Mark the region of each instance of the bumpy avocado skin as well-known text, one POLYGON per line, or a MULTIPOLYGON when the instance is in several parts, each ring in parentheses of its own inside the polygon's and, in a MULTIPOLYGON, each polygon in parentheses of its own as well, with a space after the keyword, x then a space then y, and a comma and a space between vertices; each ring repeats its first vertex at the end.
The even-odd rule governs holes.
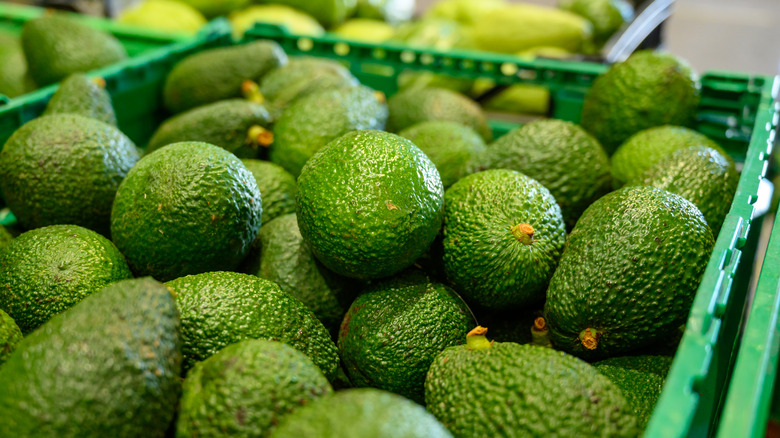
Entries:
POLYGON ((54 224, 73 224, 83 226, 108 235, 109 221, 113 200, 121 182, 139 159, 137 149, 131 140, 114 127, 97 120, 74 114, 55 114, 34 119, 17 130, 6 143, 0 154, 0 186, 7 204, 24 228, 31 229, 54 224))
POLYGON ((597 139, 609 154, 613 153, 620 144, 633 134, 642 130, 656 126, 668 125, 691 126, 695 120, 696 111, 699 101, 700 90, 696 75, 687 64, 669 54, 646 51, 640 51, 635 53, 624 62, 616 63, 604 74, 595 80, 584 100, 580 124, 597 139))
POLYGON ((117 121, 110 95, 105 89, 94 80, 83 74, 74 74, 69 76, 61 83, 49 102, 43 115, 66 113, 77 114, 102 121, 113 126, 117 126, 117 121))
POLYGON ((206 359, 229 344, 248 339, 266 339, 284 342, 309 356, 330 381, 335 378, 338 366, 337 349, 324 326, 304 304, 285 293, 273 282, 250 275, 231 272, 209 272, 183 277, 166 283, 176 297, 181 316, 184 364, 184 371, 189 370, 195 363, 206 359))
POLYGON ((353 302, 342 323, 339 335, 339 353, 352 384, 359 387, 370 386, 399 394, 418 403, 424 403, 424 382, 427 371, 435 356, 445 348, 460 344, 475 322, 470 310, 458 295, 447 286, 433 282, 414 271, 410 274, 403 273, 389 279, 374 284, 353 302))
POLYGON ((634 437, 639 434, 635 419, 620 389, 589 364, 565 353, 544 347, 495 342, 490 347, 482 350, 470 350, 465 344, 448 348, 436 357, 428 372, 425 385, 425 398, 428 410, 451 431, 454 437, 483 437, 488 436, 519 437, 534 436, 557 437, 591 436, 634 437))
POLYGON ((193 368, 184 381, 179 415, 176 427, 176 436, 181 438, 190 437, 268 437, 281 419, 286 415, 322 396, 334 392, 320 370, 307 356, 284 343, 258 339, 252 339, 229 345, 193 368))
POLYGON ((174 67, 166 79, 163 92, 164 106, 173 113, 179 113, 192 108, 230 98, 241 97, 243 81, 258 81, 269 71, 287 63, 287 57, 283 49, 276 42, 263 40, 243 45, 212 49, 188 56, 174 67))
POLYGON ((560 208, 548 190, 536 181, 518 172, 506 169, 494 169, 472 174, 455 183, 445 194, 444 245, 444 263, 445 273, 455 289, 461 293, 467 301, 492 309, 519 307, 541 301, 545 290, 559 259, 565 243, 565 227, 560 208), (533 230, 526 243, 516 236, 515 227, 529 224, 533 230))
POLYGON ((339 391, 332 395, 323 397, 299 409, 284 418, 271 438, 299 438, 303 437, 378 438, 452 438, 452 434, 422 407, 398 395, 371 388, 359 388, 339 391))
POLYGON ((22 333, 18 326, 10 316, 4 311, 0 310, 0 366, 10 357, 23 337, 22 333))
POLYGON ((560 206, 568 229, 573 228, 577 220, 590 204, 611 190, 610 159, 597 140, 580 127, 570 122, 552 119, 545 119, 532 122, 508 133, 490 145, 482 156, 478 158, 480 170, 489 169, 510 169, 518 171, 536 180, 549 190, 560 206))
POLYGON ((584 358, 599 359, 638 349, 671 336, 685 320, 714 245, 713 235, 702 214, 694 205, 680 196, 652 187, 634 186, 621 189, 604 196, 589 207, 568 237, 567 245, 548 288, 545 315, 551 339, 555 347, 584 358), (588 341, 586 328, 597 342, 588 341))
POLYGON ((327 145, 307 163, 298 179, 297 212, 301 234, 308 243, 316 257, 328 268, 341 275, 361 279, 381 278, 392 275, 409 266, 426 251, 438 233, 442 218, 443 191, 438 171, 428 157, 410 141, 393 134, 377 131, 354 131, 343 136, 327 145))
POLYGON ((132 278, 130 270, 122 255, 111 241, 93 231, 73 225, 54 225, 28 231, 15 238, 10 245, 0 252, 0 307, 10 315, 26 335, 56 315, 75 305, 88 296, 119 280, 132 278))
POLYGON ((266 224, 275 218, 283 215, 295 212, 295 198, 297 191, 297 182, 294 176, 281 167, 273 163, 266 161, 251 159, 242 159, 242 162, 255 178, 257 184, 261 194, 263 207, 262 219, 262 223, 266 224))
POLYGON ((217 270, 231 270, 236 268, 248 252, 260 228, 262 211, 261 196, 254 178, 238 158, 218 146, 197 142, 183 142, 169 145, 146 156, 130 171, 117 192, 111 216, 111 234, 114 242, 126 257, 131 268, 137 276, 151 275, 161 281, 166 281, 185 275, 217 270))
POLYGON ((278 111, 282 111, 298 99, 314 93, 320 91, 351 87, 359 85, 358 80, 352 75, 348 69, 338 62, 329 59, 310 57, 291 58, 287 64, 272 71, 265 75, 260 85, 260 91, 271 107, 278 111))
POLYGON ((178 313, 171 293, 163 286, 150 278, 119 281, 89 297, 68 311, 56 316, 22 341, 16 351, 0 369, 0 419, 5 437, 78 437, 135 436, 162 438, 173 419, 180 393, 181 349, 178 313))

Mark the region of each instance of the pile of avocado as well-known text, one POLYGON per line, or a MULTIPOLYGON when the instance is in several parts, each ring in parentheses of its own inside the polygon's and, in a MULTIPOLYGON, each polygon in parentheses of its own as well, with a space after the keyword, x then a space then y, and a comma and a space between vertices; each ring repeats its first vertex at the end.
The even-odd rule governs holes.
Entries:
POLYGON ((195 53, 174 66, 159 94, 167 115, 146 145, 136 145, 122 133, 103 82, 78 74, 67 76, 42 115, 16 130, 0 152, 0 188, 22 234, 0 233, 0 428, 3 436, 341 437, 638 436, 648 421, 674 357, 674 350, 740 177, 733 161, 715 142, 690 129, 698 102, 698 83, 690 69, 672 56, 641 51, 598 78, 585 102, 581 125, 554 120, 536 120, 495 139, 481 107, 462 93, 435 87, 388 96, 361 84, 344 65, 321 58, 289 58, 274 41, 257 41, 195 53))

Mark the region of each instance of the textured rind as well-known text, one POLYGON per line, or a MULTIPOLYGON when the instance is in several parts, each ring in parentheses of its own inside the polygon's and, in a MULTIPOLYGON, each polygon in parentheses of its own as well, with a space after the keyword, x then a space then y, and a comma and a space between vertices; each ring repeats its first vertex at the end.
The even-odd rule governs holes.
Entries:
POLYGON ((654 166, 646 171, 639 184, 653 186, 679 195, 687 199, 699 208, 713 232, 713 236, 717 235, 729 210, 739 182, 739 175, 732 161, 716 150, 708 147, 701 146, 682 149, 662 159, 654 166))
POLYGON ((338 366, 337 349, 324 326, 304 304, 285 293, 273 282, 250 275, 231 272, 208 272, 203 274, 187 276, 165 283, 175 294, 181 315, 184 364, 184 371, 188 370, 197 362, 208 358, 229 344, 248 339, 265 339, 284 342, 309 356, 329 380, 334 380, 338 366))
POLYGON ((10 315, 26 335, 53 317, 78 303, 88 296, 119 280, 133 278, 130 270, 122 255, 112 242, 93 231, 73 225, 54 225, 25 232, 12 241, 10 245, 0 252, 0 307, 10 315))
POLYGON ((310 246, 315 256, 328 268, 341 275, 361 279, 381 278, 394 274, 409 266, 427 250, 439 231, 442 220, 443 191, 438 171, 428 157, 410 141, 393 134, 377 131, 354 131, 339 138, 326 146, 307 163, 298 179, 297 214, 301 234, 310 246))
POLYGON ((262 211, 261 198, 255 179, 238 158, 218 146, 197 142, 183 142, 169 145, 146 156, 130 171, 117 192, 111 217, 111 234, 114 242, 126 257, 131 268, 137 276, 151 275, 161 281, 166 281, 185 275, 217 270, 231 270, 236 268, 249 250, 260 228, 262 211))
POLYGON ((110 95, 105 89, 83 74, 73 74, 66 78, 59 86, 47 105, 43 115, 66 113, 77 114, 102 121, 113 126, 117 126, 117 121, 110 95))
POLYGON ((0 366, 10 357, 23 337, 21 330, 11 317, 4 311, 0 310, 0 366))
POLYGON ((295 198, 297 191, 297 182, 294 176, 281 167, 271 162, 252 159, 242 159, 242 162, 255 178, 257 184, 261 194, 263 210, 262 215, 262 223, 265 224, 277 217, 287 214, 295 212, 295 198))
POLYGON ((387 105, 379 99, 375 91, 365 86, 357 86, 348 88, 321 91, 299 99, 282 113, 274 128, 275 139, 269 154, 269 160, 281 166, 298 178, 307 161, 317 152, 330 142, 351 131, 358 130, 384 130, 387 117, 387 105))
POLYGON ((279 422, 284 416, 322 396, 333 392, 331 386, 320 370, 306 355, 283 343, 264 340, 246 340, 226 347, 193 368, 184 381, 179 415, 176 427, 176 436, 180 438, 191 437, 205 438, 230 436, 235 437, 259 438, 268 437, 279 422))
POLYGON ((211 49, 188 56, 174 67, 166 79, 163 92, 164 104, 169 111, 177 113, 199 106, 235 97, 241 97, 242 83, 246 80, 258 81, 269 71, 287 63, 287 56, 279 44, 265 39, 247 44, 231 47, 211 49))
POLYGON ((479 160, 479 170, 504 168, 518 171, 536 180, 549 190, 560 206, 567 226, 570 230, 586 208, 594 201, 610 191, 611 187, 610 160, 606 153, 597 140, 577 125, 561 120, 545 119, 532 122, 508 133, 489 146, 484 155, 479 160))
POLYGON ((485 151, 486 146, 483 139, 473 130, 467 126, 455 122, 434 120, 419 123, 401 131, 399 135, 408 139, 420 148, 431 160, 435 164, 440 175, 445 189, 469 173, 471 160, 485 151))
POLYGON ((645 172, 656 165, 662 159, 680 149, 703 146, 712 148, 727 157, 727 153, 716 143, 704 135, 691 129, 679 126, 666 125, 643 130, 633 135, 620 145, 611 158, 611 169, 614 187, 619 188, 628 183, 635 183, 642 178, 645 172))
POLYGON ((469 302, 493 309, 521 306, 541 301, 546 287, 552 275, 565 243, 565 227, 560 208, 548 190, 536 181, 516 171, 496 168, 470 175, 455 183, 445 194, 444 245, 444 263, 445 273, 455 289, 469 302), (534 228, 533 241, 529 246, 521 242, 510 231, 517 224, 529 224, 534 228))
POLYGON ((314 256, 300 233, 295 214, 287 214, 271 221, 262 226, 252 251, 243 264, 243 271, 277 283, 282 290, 305 304, 331 333, 335 335, 346 311, 359 290, 359 285, 355 281, 338 275, 325 268, 314 256))
POLYGON ((44 86, 57 82, 74 73, 91 71, 117 62, 128 57, 121 43, 113 35, 93 28, 62 15, 50 14, 26 22, 22 30, 22 43, 30 72, 37 85, 44 86))
POLYGON ((116 128, 101 121, 74 114, 55 114, 34 119, 21 127, 10 137, 0 153, 0 183, 5 201, 24 228, 31 229, 54 224, 73 224, 83 226, 108 235, 110 214, 114 197, 123 179, 140 158, 133 142, 116 128))
POLYGON ((593 364, 596 369, 619 387, 632 409, 638 421, 639 426, 644 428, 651 416, 656 403, 662 391, 666 376, 669 371, 673 358, 668 356, 622 356, 604 360, 593 364))
POLYGON ((435 356, 445 348, 460 344, 475 323, 470 311, 461 298, 445 285, 431 282, 426 278, 411 278, 407 275, 402 275, 374 284, 353 302, 342 323, 339 335, 339 354, 352 384, 357 387, 368 386, 397 393, 418 403, 424 403, 424 382, 427 371, 435 356))
POLYGON ((226 100, 201 106, 174 116, 167 120, 159 127, 150 140, 146 150, 147 154, 169 144, 185 141, 197 141, 213 144, 237 155, 252 157, 257 156, 257 149, 247 145, 248 132, 251 127, 256 125, 266 128, 270 128, 272 117, 264 106, 242 99, 228 99, 226 100))
POLYGON ((696 75, 687 64, 669 54, 641 51, 635 53, 624 62, 613 64, 606 73, 596 79, 585 97, 581 117, 581 125, 597 139, 609 154, 613 153, 618 146, 634 133, 654 126, 667 125, 691 126, 694 122, 700 93, 696 75))
POLYGON ((449 438, 453 436, 435 418, 422 407, 398 395, 371 388, 360 388, 339 391, 329 396, 322 397, 285 417, 270 438, 300 438, 304 437, 337 438, 449 438))
POLYGON ((409 89, 393 96, 388 101, 389 116, 387 122, 387 130, 391 132, 397 132, 424 121, 435 120, 444 120, 460 123, 473 129, 487 142, 492 141, 492 132, 487 122, 487 118, 478 104, 467 97, 454 91, 440 88, 426 88, 424 89, 409 89))
POLYGON ((55 317, 21 342, 16 351, 0 369, 0 421, 4 437, 139 437, 162 438, 173 418, 180 392, 181 350, 178 313, 172 296, 164 286, 149 278, 117 282, 87 298, 74 308, 55 317))
POLYGON ((0 249, 7 247, 13 241, 14 237, 8 230, 7 228, 1 225, 0 226, 0 249))
POLYGON ((448 348, 437 356, 429 369, 425 384, 425 397, 428 410, 442 422, 456 438, 499 437, 588 437, 593 436, 634 437, 639 435, 636 422, 625 399, 618 388, 589 364, 565 353, 544 347, 494 342, 490 348, 473 352, 462 345, 448 348))
POLYGON ((575 355, 591 359, 603 358, 634 350, 671 336, 685 320, 714 245, 713 236, 701 212, 692 204, 680 196, 652 187, 634 186, 621 189, 604 196, 587 209, 569 236, 565 250, 548 288, 545 314, 551 340, 556 347, 575 355), (578 337, 587 327, 598 332, 597 349, 587 350, 578 337))

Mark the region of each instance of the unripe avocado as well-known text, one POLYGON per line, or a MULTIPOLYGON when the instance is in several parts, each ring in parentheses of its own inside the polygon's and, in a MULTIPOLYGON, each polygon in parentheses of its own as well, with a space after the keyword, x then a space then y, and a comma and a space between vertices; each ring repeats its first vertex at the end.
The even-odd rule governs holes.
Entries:
POLYGON ((173 419, 180 392, 181 350, 178 313, 171 293, 159 283, 149 278, 117 282, 92 295, 71 309, 53 318, 22 341, 16 351, 0 369, 0 421, 4 437, 54 437, 71 438, 138 437, 162 438, 173 419))
POLYGON ((177 64, 168 75, 164 87, 163 94, 165 107, 175 114, 199 106, 230 98, 241 97, 244 81, 258 81, 269 71, 287 63, 287 56, 277 42, 260 40, 248 44, 207 50, 189 56, 177 64))
POLYGON ((0 94, 4 95, 10 98, 14 98, 22 95, 37 88, 28 71, 27 62, 22 48, 21 39, 14 35, 6 34, 0 34, 0 63, 3 67, 0 71, 0 94))
POLYGON ((14 320, 26 335, 54 316, 75 305, 86 297, 102 289, 109 284, 133 277, 122 255, 110 240, 92 231, 75 225, 54 225, 28 231, 15 238, 9 246, 0 252, 0 309, 5 310, 14 320))
POLYGON ((259 339, 252 339, 229 345, 204 361, 196 364, 184 381, 179 415, 176 426, 176 436, 180 438, 191 437, 205 438, 229 436, 233 437, 262 438, 270 435, 281 418, 320 397, 334 392, 320 370, 306 355, 283 343, 259 339))
POLYGON ((410 141, 393 134, 377 131, 353 131, 330 143, 307 162, 298 180, 297 211, 300 232, 318 259, 328 268, 341 275, 361 279, 379 278, 389 276, 409 266, 426 251, 438 233, 442 218, 443 191, 438 171, 428 157, 410 141))
POLYGON ((326 28, 334 27, 353 15, 357 6, 357 0, 319 0, 315 1, 307 0, 262 0, 261 3, 272 3, 290 6, 314 17, 326 28))
POLYGON ((4 311, 0 310, 0 366, 10 357, 23 337, 21 330, 11 317, 4 311))
POLYGON ((5 227, 1 225, 0 226, 0 249, 7 247, 13 240, 14 239, 14 235, 5 227))
POLYGON ((151 275, 163 282, 185 275, 217 270, 231 270, 236 268, 248 252, 260 228, 262 211, 261 196, 254 178, 238 158, 220 147, 200 142, 183 142, 169 145, 146 156, 130 171, 117 192, 111 216, 111 233, 113 240, 126 257, 131 268, 136 275, 151 275))
POLYGON ((638 349, 671 336, 685 320, 714 245, 713 235, 702 214, 694 205, 682 197, 654 187, 633 186, 621 189, 604 196, 587 209, 569 236, 565 250, 548 288, 544 313, 554 347, 585 358, 603 358, 638 349))
POLYGON ((105 81, 101 78, 92 79, 83 74, 77 73, 69 76, 61 83, 47 105, 43 115, 64 113, 77 114, 102 121, 113 126, 117 126, 117 121, 110 95, 105 89, 105 81))
POLYGON ((184 364, 185 371, 191 368, 195 363, 206 359, 228 345, 247 339, 266 339, 284 342, 309 356, 329 380, 334 380, 338 366, 337 349, 324 326, 301 302, 281 291, 278 285, 270 281, 249 275, 231 272, 208 272, 203 274, 181 277, 165 284, 174 292, 181 315, 184 364))
POLYGON ((270 162, 252 159, 242 159, 242 162, 255 178, 262 197, 263 210, 262 215, 262 223, 266 224, 276 217, 295 212, 295 198, 297 191, 297 183, 295 177, 288 172, 282 167, 270 162))
POLYGON ((538 182, 518 172, 506 169, 495 169, 472 174, 455 183, 445 194, 444 244, 444 266, 447 277, 455 289, 461 293, 467 301, 492 309, 519 307, 541 301, 545 290, 559 259, 565 243, 565 228, 560 208, 548 190, 538 182))
POLYGON ((139 159, 138 152, 131 140, 114 127, 98 120, 74 114, 55 114, 37 118, 25 124, 12 135, 0 153, 0 182, 5 200, 23 227, 29 229, 56 224, 73 224, 83 226, 108 235, 110 215, 115 195, 121 182, 139 159))

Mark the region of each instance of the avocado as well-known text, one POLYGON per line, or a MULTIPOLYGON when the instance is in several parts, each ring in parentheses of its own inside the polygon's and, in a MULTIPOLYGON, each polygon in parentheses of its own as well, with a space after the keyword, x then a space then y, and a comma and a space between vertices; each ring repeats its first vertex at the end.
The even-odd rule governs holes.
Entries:
POLYGON ((410 141, 394 134, 378 131, 352 131, 330 143, 307 162, 298 180, 297 215, 301 234, 317 258, 328 268, 341 275, 361 279, 370 279, 390 276, 409 266, 428 249, 440 229, 442 218, 443 191, 440 177, 434 165, 426 155, 410 141))
MULTIPOLYGON (((179 0, 153 0, 136 3, 128 7, 121 7, 121 12, 113 18, 118 23, 127 24, 179 35, 195 35, 206 25, 207 21, 199 11, 179 0)), ((210 3, 219 3, 213 1, 210 3)))
POLYGON ((0 69, 0 94, 13 99, 37 88, 36 84, 32 80, 28 73, 27 61, 25 57, 20 39, 14 36, 4 34, 0 34, 0 65, 2 65, 2 69, 0 69))
POLYGON ((315 18, 326 28, 334 27, 341 23, 354 14, 357 6, 357 0, 319 0, 315 1, 305 0, 273 0, 272 3, 289 6, 308 14, 315 18))
POLYGON ((309 356, 329 380, 335 379, 338 363, 337 349, 321 322, 298 300, 281 291, 278 285, 270 281, 249 275, 231 272, 209 272, 201 274, 182 277, 165 284, 174 292, 181 315, 184 365, 184 371, 191 369, 195 363, 206 359, 229 344, 248 339, 266 339, 284 342, 309 356))
POLYGON ((333 438, 449 438, 453 436, 435 418, 422 407, 398 395, 371 388, 358 388, 339 391, 329 396, 322 397, 284 417, 271 438, 293 438, 310 437, 333 438))
POLYGON ((127 53, 119 40, 110 34, 90 27, 63 14, 48 14, 26 22, 22 30, 22 42, 30 73, 36 84, 43 86, 58 82, 74 73, 85 72, 113 64, 127 58, 127 53))
POLYGON ((356 130, 384 130, 387 117, 387 108, 382 94, 364 86, 346 88, 322 91, 304 97, 297 100, 285 110, 279 118, 274 128, 275 140, 269 155, 271 161, 283 167, 289 172, 297 177, 308 160, 325 145, 348 132, 356 130))
POLYGON ((518 172, 506 169, 494 169, 472 174, 455 183, 445 194, 444 241, 444 266, 447 277, 455 289, 470 303, 493 309, 524 306, 542 301, 545 290, 560 257, 566 239, 564 223, 560 208, 548 190, 538 182, 518 172))
POLYGON ((252 339, 229 345, 202 362, 196 364, 184 380, 179 415, 176 427, 176 437, 230 437, 269 437, 281 417, 334 391, 320 370, 306 355, 283 343, 259 339, 252 339))
POLYGON ((395 95, 388 100, 388 106, 389 116, 387 122, 387 130, 391 132, 398 132, 418 123, 431 120, 444 120, 460 123, 473 129, 487 142, 492 141, 492 134, 485 115, 477 103, 457 92, 441 88, 425 88, 423 89, 411 89, 403 91, 395 95))
POLYGON ((286 214, 295 212, 295 198, 297 191, 297 183, 295 177, 288 172, 282 167, 270 162, 252 159, 242 159, 243 164, 254 176, 262 197, 262 202, 263 210, 261 220, 262 224, 266 224, 275 218, 286 214))
POLYGON ((0 369, 0 419, 5 437, 139 437, 162 438, 173 418, 180 392, 181 348, 178 315, 173 298, 167 288, 149 278, 116 282, 84 300, 73 308, 53 318, 22 341, 16 351, 0 369))
POLYGON ((243 36, 245 32, 253 27, 257 23, 263 23, 272 24, 284 27, 290 32, 298 36, 319 36, 324 35, 325 31, 321 24, 314 18, 310 15, 293 8, 287 6, 275 4, 253 4, 244 9, 234 11, 229 15, 229 19, 233 28, 234 39, 239 40, 243 36))
POLYGON ((415 10, 415 0, 357 0, 357 4, 356 17, 381 20, 391 24, 394 24, 411 20, 415 10))
POLYGON ((391 25, 381 20, 369 18, 351 18, 332 30, 331 33, 347 40, 369 43, 380 43, 391 39, 395 34, 395 28, 391 25))
POLYGON ((591 23, 593 30, 593 49, 600 50, 609 39, 614 34, 627 22, 633 18, 633 7, 627 0, 563 0, 558 3, 558 7, 566 11, 573 13, 586 19, 591 23))
POLYGON ((518 171, 536 180, 548 189, 560 206, 567 227, 571 229, 584 210, 594 201, 610 191, 611 187, 610 162, 608 156, 597 140, 580 127, 572 123, 554 119, 545 119, 531 122, 506 134, 488 147, 482 156, 477 159, 479 163, 478 169, 509 169, 518 171))
POLYGON ((11 317, 7 313, 0 309, 0 366, 10 357, 23 337, 21 330, 11 317))
POLYGON ((633 53, 626 61, 613 64, 606 73, 596 78, 584 99, 580 124, 600 142, 608 154, 612 154, 621 143, 637 132, 656 126, 669 125, 689 126, 694 123, 700 95, 700 88, 696 74, 686 63, 670 54, 644 50, 633 53))
POLYGON ((292 213, 281 216, 266 223, 262 226, 253 249, 243 264, 243 271, 277 283, 282 290, 305 304, 332 334, 336 334, 346 311, 359 290, 359 285, 352 280, 333 273, 322 265, 314 256, 299 231, 296 215, 292 213))
POLYGON ((238 158, 218 146, 199 142, 181 142, 166 146, 142 158, 128 174, 117 191, 111 215, 111 233, 113 241, 126 257, 131 268, 137 276, 151 275, 162 282, 182 276, 216 270, 231 270, 236 268, 248 252, 260 228, 262 211, 261 195, 254 178, 238 158))
POLYGON ((0 254, 0 309, 5 310, 16 322, 24 333, 28 334, 55 315, 62 312, 111 283, 133 277, 122 255, 111 241, 93 231, 74 225, 52 225, 25 232, 12 241, 0 254))
POLYGON ((229 99, 222 101, 204 105, 173 116, 161 124, 152 136, 146 149, 147 154, 169 144, 186 141, 197 141, 216 145, 240 157, 253 158, 258 155, 258 149, 270 146, 273 141, 273 137, 270 127, 272 118, 265 106, 242 99, 229 99))
POLYGON ((1 225, 0 226, 0 249, 7 247, 13 241, 14 237, 14 235, 5 227, 1 225))
POLYGON ((614 188, 619 188, 628 182, 635 183, 642 179, 646 171, 653 167, 662 159, 680 149, 702 146, 714 149, 727 158, 727 153, 715 142, 704 135, 686 127, 664 125, 643 130, 633 135, 620 145, 611 158, 611 169, 614 188))
POLYGON ((112 202, 122 180, 139 159, 137 149, 131 140, 114 127, 98 120, 74 114, 55 114, 34 119, 15 131, 0 152, 0 183, 5 201, 24 228, 30 229, 55 224, 73 224, 83 226, 107 235, 112 202))
POLYGON ((410 140, 426 154, 436 166, 442 180, 443 188, 447 188, 466 175, 469 171, 469 167, 474 157, 481 155, 485 150, 485 144, 481 137, 472 129, 456 122, 433 120, 419 123, 401 131, 399 135, 410 140))
POLYGON ((606 359, 593 364, 596 369, 620 388, 632 409, 638 421, 639 426, 644 428, 652 415, 655 405, 662 391, 666 376, 671 366, 673 358, 668 356, 623 356, 606 359))
POLYGON ((739 175, 732 161, 720 152, 712 148, 704 146, 699 146, 679 150, 658 161, 652 168, 648 169, 640 180, 628 184, 639 184, 653 186, 680 195, 698 207, 712 230, 713 236, 717 236, 725 217, 729 210, 739 182, 739 175))
POLYGON ((163 97, 165 107, 173 113, 179 113, 195 107, 222 100, 242 96, 242 87, 246 81, 259 81, 267 72, 287 63, 287 56, 277 42, 262 40, 242 45, 211 49, 188 56, 173 67, 164 84, 163 97))
POLYGON ((588 359, 599 359, 635 350, 672 336, 686 318, 714 245, 713 235, 702 214, 694 205, 680 196, 654 187, 634 186, 624 188, 604 196, 587 209, 569 236, 566 248, 550 282, 544 313, 554 347, 588 359))
POLYGON ((636 437, 639 432, 629 406, 619 388, 589 364, 565 353, 544 347, 511 343, 490 342, 485 338, 486 329, 478 327, 467 336, 467 344, 450 347, 437 354, 429 370, 425 382, 425 399, 428 410, 452 432, 455 437, 522 437, 526 436, 581 437, 599 436, 606 437, 636 437))
POLYGON ((101 78, 90 79, 84 74, 77 73, 69 76, 61 83, 49 102, 43 115, 66 113, 77 114, 102 121, 113 126, 117 126, 117 121, 110 95, 105 91, 105 81, 101 78))
POLYGON ((373 284, 353 302, 340 327, 338 344, 339 353, 351 382, 356 387, 368 386, 396 393, 418 403, 424 403, 424 382, 427 371, 436 354, 449 346, 458 345, 475 322, 470 310, 460 297, 446 285, 432 282, 418 271, 411 271, 373 284))
POLYGON ((427 9, 423 16, 423 20, 434 19, 444 19, 454 21, 466 25, 472 25, 479 21, 484 13, 496 9, 507 7, 507 0, 481 0, 477 1, 471 0, 440 0, 427 9))

